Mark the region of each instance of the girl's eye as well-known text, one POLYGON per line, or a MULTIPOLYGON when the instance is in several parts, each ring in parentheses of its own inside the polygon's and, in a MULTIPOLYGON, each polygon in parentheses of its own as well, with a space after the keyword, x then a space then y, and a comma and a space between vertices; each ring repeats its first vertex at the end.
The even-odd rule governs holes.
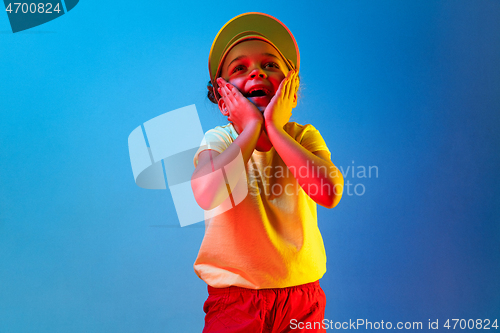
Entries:
POLYGON ((233 69, 231 73, 234 73, 238 71, 244 70, 244 66, 243 65, 239 65, 237 66, 233 69))
POLYGON ((270 63, 266 63, 264 66, 266 69, 267 67, 278 68, 279 70, 279 67, 276 63, 272 62, 268 62, 270 63))

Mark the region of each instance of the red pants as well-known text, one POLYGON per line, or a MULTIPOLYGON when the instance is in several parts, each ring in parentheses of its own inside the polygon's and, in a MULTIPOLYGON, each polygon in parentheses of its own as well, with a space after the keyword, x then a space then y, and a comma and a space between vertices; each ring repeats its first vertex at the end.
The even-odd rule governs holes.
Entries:
POLYGON ((294 332, 326 332, 322 324, 323 323, 326 300, 325 294, 321 288, 318 281, 312 283, 286 288, 265 289, 255 290, 232 286, 227 288, 215 288, 208 286, 209 297, 204 304, 205 318, 205 325, 203 333, 228 332, 226 333, 239 332, 258 333, 262 332, 271 333, 294 332))

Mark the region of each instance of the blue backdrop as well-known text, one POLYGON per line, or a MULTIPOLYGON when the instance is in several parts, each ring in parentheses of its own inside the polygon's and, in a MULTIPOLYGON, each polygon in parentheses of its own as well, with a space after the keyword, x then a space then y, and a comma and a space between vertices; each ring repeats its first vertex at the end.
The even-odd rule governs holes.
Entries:
POLYGON ((351 187, 334 210, 318 207, 319 223, 328 256, 327 272, 321 282, 327 296, 326 318, 335 322, 363 319, 375 322, 423 322, 439 320, 440 331, 446 319, 500 319, 500 201, 498 197, 500 157, 500 3, 494 0, 458 1, 383 1, 273 2, 248 5, 242 3, 167 1, 85 1, 81 1, 71 12, 41 26, 13 34, 6 13, 0 16, 0 332, 201 332, 206 286, 195 274, 192 267, 203 236, 203 223, 180 229, 169 190, 143 190, 134 183, 127 147, 128 134, 142 123, 161 114, 191 104, 196 104, 204 131, 226 122, 206 97, 207 61, 212 41, 223 24, 236 15, 250 11, 266 12, 283 21, 295 35, 301 52, 301 98, 292 120, 317 127, 332 151, 332 161, 344 171, 351 187), (371 167, 371 175, 358 172, 371 167))

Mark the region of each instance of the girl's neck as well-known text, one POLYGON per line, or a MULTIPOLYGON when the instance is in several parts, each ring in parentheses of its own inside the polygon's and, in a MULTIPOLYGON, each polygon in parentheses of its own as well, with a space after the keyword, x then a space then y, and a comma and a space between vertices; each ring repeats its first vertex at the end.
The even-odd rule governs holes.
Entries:
POLYGON ((258 151, 262 152, 266 152, 270 150, 273 146, 268 137, 266 132, 263 129, 262 131, 257 142, 255 149, 258 151))

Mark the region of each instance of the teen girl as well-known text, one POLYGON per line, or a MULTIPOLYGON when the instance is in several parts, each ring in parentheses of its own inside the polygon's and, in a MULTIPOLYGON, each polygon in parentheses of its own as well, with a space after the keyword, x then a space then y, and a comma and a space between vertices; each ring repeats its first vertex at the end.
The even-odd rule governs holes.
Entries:
POLYGON ((230 123, 208 131, 194 159, 196 169, 192 178, 193 193, 200 206, 207 211, 205 235, 193 269, 208 285, 209 296, 203 307, 206 314, 204 332, 324 332, 323 322, 326 299, 318 281, 326 271, 326 256, 322 238, 317 225, 316 203, 331 209, 337 204, 342 196, 343 180, 342 175, 330 160, 330 152, 319 132, 311 125, 302 125, 289 121, 293 109, 297 104, 298 76, 300 61, 299 51, 293 35, 280 21, 268 15, 259 13, 247 13, 234 18, 221 29, 213 43, 209 58, 210 83, 209 96, 230 123), (245 185, 245 197, 236 201, 237 189, 245 185), (237 165, 243 165, 244 177, 237 165))

